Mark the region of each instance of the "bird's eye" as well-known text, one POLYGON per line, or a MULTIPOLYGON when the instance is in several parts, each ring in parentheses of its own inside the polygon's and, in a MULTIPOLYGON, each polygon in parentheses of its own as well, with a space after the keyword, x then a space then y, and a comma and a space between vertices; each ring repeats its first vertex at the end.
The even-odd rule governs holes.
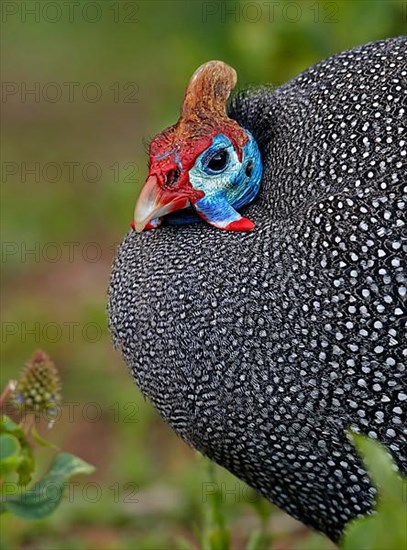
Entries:
POLYGON ((228 158, 228 154, 226 150, 220 150, 209 160, 208 165, 207 165, 209 169, 215 172, 219 172, 223 170, 225 167, 227 163, 228 158))

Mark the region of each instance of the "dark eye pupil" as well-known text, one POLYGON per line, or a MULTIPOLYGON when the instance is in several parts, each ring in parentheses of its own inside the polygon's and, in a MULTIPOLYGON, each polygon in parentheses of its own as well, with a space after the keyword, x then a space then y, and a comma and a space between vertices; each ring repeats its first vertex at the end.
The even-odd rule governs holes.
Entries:
POLYGON ((227 153, 224 149, 215 154, 211 159, 208 164, 209 168, 214 171, 218 171, 222 170, 225 166, 227 161, 227 153))

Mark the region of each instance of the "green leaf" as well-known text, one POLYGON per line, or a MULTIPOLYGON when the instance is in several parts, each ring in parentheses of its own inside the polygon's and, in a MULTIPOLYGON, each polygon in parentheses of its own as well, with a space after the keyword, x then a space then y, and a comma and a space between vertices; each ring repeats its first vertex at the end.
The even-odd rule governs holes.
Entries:
POLYGON ((399 474, 391 456, 385 447, 373 439, 356 434, 353 434, 354 443, 367 468, 373 483, 379 492, 379 499, 393 499, 397 502, 400 502, 402 485, 402 480, 399 474))
POLYGON ((20 444, 18 440, 15 436, 8 434, 0 434, 0 463, 11 458, 19 455, 21 448, 20 444))
POLYGON ((386 448, 374 440, 360 435, 352 434, 354 444, 361 455, 370 474, 373 483, 378 490, 376 514, 355 519, 346 527, 341 546, 341 550, 367 550, 400 549, 407 548, 407 524, 406 503, 403 497, 403 485, 406 486, 407 480, 398 474, 394 463, 386 448))
POLYGON ((28 441, 27 437, 22 428, 11 420, 8 416, 5 415, 1 417, 0 424, 0 437, 11 437, 16 440, 17 440, 19 448, 18 455, 6 462, 0 461, 0 478, 12 472, 16 472, 19 476, 18 484, 25 486, 30 482, 35 466, 35 462, 31 445, 28 441))
POLYGON ((11 473, 16 471, 21 461, 20 457, 21 447, 19 442, 17 438, 10 434, 0 434, 0 477, 2 478, 11 473))
POLYGON ((67 453, 61 453, 56 458, 52 464, 48 473, 29 490, 22 491, 16 495, 3 497, 3 505, 5 510, 9 511, 22 518, 29 519, 37 519, 45 517, 52 513, 59 505, 63 497, 66 481, 74 475, 82 473, 86 474, 90 474, 94 471, 94 467, 77 457, 67 453))
POLYGON ((3 415, 0 420, 0 433, 14 433, 23 434, 23 431, 20 426, 10 419, 7 415, 3 415))

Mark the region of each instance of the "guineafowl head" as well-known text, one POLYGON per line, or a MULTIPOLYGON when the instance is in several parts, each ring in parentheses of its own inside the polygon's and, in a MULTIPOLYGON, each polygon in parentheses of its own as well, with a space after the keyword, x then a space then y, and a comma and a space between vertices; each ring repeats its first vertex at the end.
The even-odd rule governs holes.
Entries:
POLYGON ((198 68, 188 84, 178 122, 157 135, 150 144, 150 165, 149 174, 136 204, 133 227, 138 231, 156 228, 164 222, 172 224, 190 223, 201 219, 220 229, 236 231, 247 231, 254 228, 254 223, 238 213, 237 209, 251 202, 258 193, 262 171, 259 149, 251 133, 226 115, 226 102, 236 82, 236 71, 221 61, 211 61, 198 68))

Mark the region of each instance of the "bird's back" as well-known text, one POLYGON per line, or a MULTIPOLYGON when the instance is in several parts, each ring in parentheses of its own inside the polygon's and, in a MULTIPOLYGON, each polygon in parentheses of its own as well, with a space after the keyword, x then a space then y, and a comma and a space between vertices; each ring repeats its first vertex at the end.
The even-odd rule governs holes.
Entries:
POLYGON ((403 242, 405 227, 406 118, 407 43, 405 37, 362 46, 324 61, 275 91, 265 88, 238 95, 231 105, 230 115, 255 136, 262 154, 264 170, 260 196, 244 210, 257 225, 251 234, 219 232, 204 223, 164 228, 139 234, 130 231, 122 245, 114 267, 110 292, 110 322, 114 336, 139 386, 166 419, 185 440, 245 480, 297 518, 337 539, 346 521, 372 508, 374 490, 344 431, 349 427, 386 443, 402 470, 407 471, 406 424, 405 412, 407 401, 403 300, 406 290, 403 242))

